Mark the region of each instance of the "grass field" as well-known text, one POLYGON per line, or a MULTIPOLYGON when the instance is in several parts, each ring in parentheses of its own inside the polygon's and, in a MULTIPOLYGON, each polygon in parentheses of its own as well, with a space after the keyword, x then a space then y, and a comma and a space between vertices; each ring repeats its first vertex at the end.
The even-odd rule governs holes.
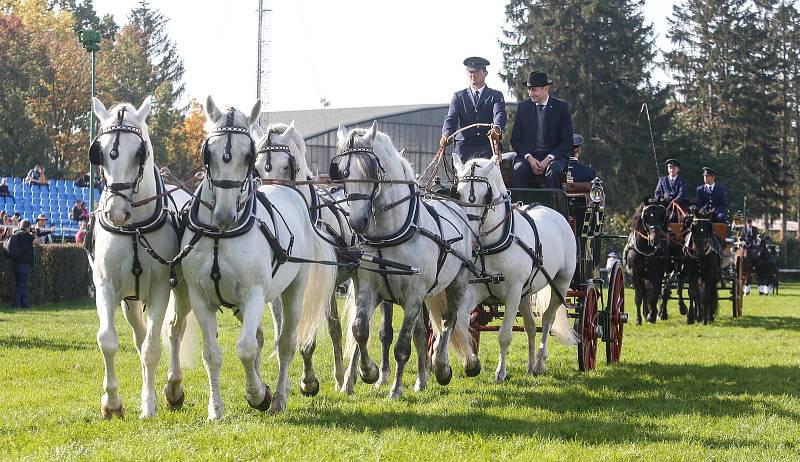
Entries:
MULTIPOLYGON (((323 385, 317 398, 302 397, 297 387, 302 363, 298 354, 292 370, 293 389, 287 412, 275 418, 249 408, 243 397, 243 371, 234 350, 239 325, 230 314, 221 315, 220 341, 224 352, 222 391, 226 406, 223 422, 206 422, 207 381, 200 361, 185 373, 186 402, 182 411, 168 412, 161 400, 156 420, 138 421, 140 375, 130 330, 119 315, 117 325, 121 338, 117 364, 127 418, 103 421, 98 414, 102 380, 102 359, 95 342, 97 319, 91 302, 45 306, 22 311, 0 310, 0 457, 4 460, 171 460, 194 459, 237 460, 441 460, 445 461, 488 460, 542 461, 555 460, 753 461, 800 460, 800 284, 782 286, 781 296, 745 298, 745 318, 731 320, 729 302, 723 302, 715 326, 688 326, 673 306, 669 322, 627 328, 621 364, 609 368, 602 360, 594 373, 578 373, 575 350, 556 345, 551 350, 548 375, 540 377, 525 376, 526 349, 523 334, 517 334, 511 347, 509 381, 499 386, 492 382, 497 353, 496 334, 483 334, 481 352, 483 371, 477 378, 467 378, 459 364, 449 387, 439 387, 433 379, 425 392, 412 392, 416 360, 408 362, 405 398, 395 403, 387 398, 388 391, 359 383, 353 397, 334 391, 330 375, 330 341, 323 339, 316 356, 323 385)), ((273 388, 276 377, 276 359, 266 359, 262 371, 273 388)), ((162 358, 159 389, 163 384, 166 358, 162 358)), ((633 311, 631 292, 626 292, 628 312, 633 311)))

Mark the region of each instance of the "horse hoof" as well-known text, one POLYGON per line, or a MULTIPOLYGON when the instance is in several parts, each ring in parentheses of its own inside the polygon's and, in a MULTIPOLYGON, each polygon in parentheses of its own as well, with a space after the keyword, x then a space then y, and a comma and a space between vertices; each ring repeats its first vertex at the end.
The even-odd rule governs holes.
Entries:
POLYGON ((480 361, 476 359, 474 366, 470 367, 469 366, 469 365, 465 367, 465 374, 469 377, 475 377, 479 375, 481 371, 481 365, 480 361))
POLYGON ((115 410, 109 409, 106 405, 101 405, 101 415, 103 419, 109 420, 115 416, 121 419, 124 418, 124 408, 121 404, 119 409, 115 410))
POLYGON ((440 386, 445 386, 449 384, 452 378, 452 368, 448 365, 444 373, 440 374, 437 368, 436 379, 440 386))
POLYGON ((169 411, 175 411, 181 409, 184 403, 185 399, 185 393, 182 392, 179 398, 173 401, 169 399, 169 397, 165 395, 167 407, 169 411))
POLYGON ((641 318, 637 318, 636 321, 636 325, 642 325, 642 320, 641 318))
POLYGON ((373 384, 377 382, 380 376, 378 367, 374 364, 366 371, 360 369, 360 375, 363 382, 367 384, 373 384))
POLYGON ((269 410, 272 399, 272 396, 270 388, 268 385, 264 384, 264 398, 260 404, 256 405, 251 404, 248 400, 248 403, 251 407, 260 411, 265 411, 269 410))
POLYGON ((668 315, 666 311, 666 310, 662 311, 661 311, 658 316, 658 319, 666 321, 667 319, 668 321, 668 315))
POLYGON ((313 380, 309 382, 301 381, 300 388, 303 395, 306 396, 312 397, 317 395, 320 389, 320 384, 318 378, 313 378, 313 380))

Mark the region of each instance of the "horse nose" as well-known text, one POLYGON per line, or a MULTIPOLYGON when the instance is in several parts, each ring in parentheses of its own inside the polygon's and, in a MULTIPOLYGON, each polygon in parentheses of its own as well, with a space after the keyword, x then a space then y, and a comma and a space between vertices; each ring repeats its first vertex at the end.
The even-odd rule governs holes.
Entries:
POLYGON ((222 229, 226 229, 234 222, 235 218, 235 213, 226 211, 224 212, 215 212, 213 215, 213 219, 214 223, 218 228, 222 229))

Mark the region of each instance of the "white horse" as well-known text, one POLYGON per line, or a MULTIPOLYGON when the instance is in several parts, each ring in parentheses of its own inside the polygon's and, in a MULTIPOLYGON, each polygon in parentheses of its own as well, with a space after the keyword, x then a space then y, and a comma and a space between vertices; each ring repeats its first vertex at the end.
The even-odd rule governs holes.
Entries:
MULTIPOLYGON (((469 275, 458 256, 469 256, 473 243, 463 210, 438 202, 427 203, 421 199, 410 163, 399 154, 388 135, 377 131, 377 122, 368 130, 338 128, 338 150, 331 163, 331 179, 344 181, 350 208, 349 222, 354 231, 363 239, 369 249, 380 257, 418 267, 420 274, 412 276, 381 275, 359 268, 355 299, 357 310, 349 319, 352 338, 348 335, 348 350, 350 357, 344 391, 353 392, 357 360, 362 379, 367 383, 376 382, 379 370, 368 354, 369 323, 373 310, 381 299, 394 301, 404 307, 404 316, 394 351, 397 367, 390 398, 401 398, 403 372, 410 355, 412 332, 415 337, 418 357, 418 376, 415 390, 422 390, 427 384, 427 340, 424 329, 415 329, 422 312, 423 302, 427 303, 433 323, 442 330, 435 343, 432 361, 433 370, 439 384, 447 384, 452 376, 448 355, 448 343, 451 335, 463 337, 460 351, 468 375, 476 375, 481 367, 469 344, 468 318, 457 318, 457 312, 467 310, 463 306, 469 275)), ((345 309, 353 310, 352 296, 345 309)))
MULTIPOLYGON (((154 417, 156 408, 155 375, 161 352, 160 335, 170 295, 170 268, 164 263, 177 255, 179 240, 173 214, 190 198, 186 193, 174 192, 169 200, 166 196, 154 198, 164 192, 165 186, 155 165, 146 120, 151 108, 151 98, 147 97, 138 109, 129 104, 118 104, 108 111, 99 99, 93 97, 93 110, 100 122, 100 130, 90 149, 90 161, 101 167, 107 181, 97 210, 93 212, 87 244, 96 292, 95 299, 100 323, 97 340, 105 362, 104 393, 101 399, 101 414, 107 418, 124 415, 115 368, 115 356, 118 349, 118 338, 114 324, 116 306, 122 305, 123 315, 133 330, 135 346, 140 357, 143 379, 141 395, 141 418, 154 417), (159 262, 151 252, 164 261, 159 262)), ((173 302, 177 316, 170 334, 172 342, 168 380, 165 390, 168 406, 172 408, 180 407, 184 399, 179 358, 179 347, 190 308, 184 291, 176 293, 173 302)))
MULTIPOLYGON (((314 176, 308 166, 306 158, 306 145, 303 137, 292 122, 288 125, 279 123, 270 125, 265 133, 259 125, 255 126, 254 134, 257 140, 257 154, 255 166, 261 178, 291 181, 313 180, 314 176)), ((302 193, 311 210, 312 222, 320 229, 325 228, 336 240, 330 244, 346 248, 353 240, 353 233, 347 222, 350 207, 340 200, 344 197, 340 190, 334 191, 308 184, 296 186, 302 193)), ((342 332, 335 292, 331 296, 330 315, 327 319, 329 333, 333 343, 334 361, 334 375, 338 389, 343 385, 344 371, 342 364, 342 332)), ((382 306, 383 320, 380 335, 382 346, 381 374, 376 386, 388 383, 389 369, 389 350, 392 340, 392 303, 384 302, 382 306)), ((337 276, 337 286, 353 276, 354 271, 346 267, 340 267, 337 276)), ((274 308, 279 306, 280 300, 273 301, 273 315, 279 320, 280 311, 274 308)), ((310 363, 310 353, 301 351, 308 371, 310 363)))
POLYGON ((458 172, 454 198, 475 206, 464 206, 473 230, 483 242, 475 259, 484 265, 483 270, 488 273, 503 273, 504 281, 494 284, 473 284, 467 294, 468 306, 474 306, 492 296, 505 303, 505 311, 498 337, 500 353, 494 380, 499 383, 506 379, 507 351, 512 339, 512 330, 518 310, 522 317, 528 337, 528 374, 535 375, 546 373, 547 341, 550 332, 564 345, 576 345, 579 339, 569 323, 566 310, 560 297, 552 293, 553 288, 566 297, 576 266, 576 242, 569 223, 559 212, 542 205, 524 209, 512 208, 509 194, 503 182, 496 155, 490 159, 472 159, 463 165, 460 156, 453 154, 454 166, 458 172), (536 326, 530 304, 531 294, 537 294, 537 299, 548 303, 542 316, 542 339, 537 352, 535 348, 536 326), (542 264, 535 262, 540 257, 542 264))
POLYGON ((206 104, 207 120, 214 128, 202 147, 206 177, 197 190, 198 199, 192 202, 188 228, 183 238, 183 246, 194 246, 181 263, 193 308, 204 338, 204 359, 210 386, 208 416, 210 420, 221 419, 224 409, 219 386, 222 353, 216 337, 217 326, 216 315, 219 305, 235 308, 235 314, 243 322, 236 349, 245 371, 246 400, 251 407, 275 413, 285 411, 289 393, 289 368, 299 341, 302 346, 310 344, 314 338, 316 327, 324 320, 335 279, 336 267, 292 262, 291 258, 335 260, 333 250, 313 230, 306 205, 296 190, 283 186, 266 186, 255 192, 257 181, 252 179, 255 157, 255 144, 250 135, 260 113, 260 102, 256 102, 249 117, 233 107, 221 112, 209 95, 206 104), (260 377, 260 354, 264 338, 258 334, 265 304, 280 295, 282 302, 281 324, 277 342, 279 374, 274 397, 260 377))

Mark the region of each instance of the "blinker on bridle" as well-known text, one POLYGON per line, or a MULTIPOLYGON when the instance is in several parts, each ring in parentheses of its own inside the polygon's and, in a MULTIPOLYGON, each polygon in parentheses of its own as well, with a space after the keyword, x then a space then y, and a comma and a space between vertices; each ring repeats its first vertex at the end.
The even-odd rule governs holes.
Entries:
POLYGON ((272 172, 272 153, 285 153, 288 157, 288 162, 290 173, 290 181, 296 181, 296 177, 299 172, 299 167, 296 167, 289 145, 281 145, 271 144, 271 134, 277 132, 270 130, 267 135, 266 143, 258 150, 257 154, 266 154, 265 172, 272 172))
POLYGON ((203 151, 204 161, 209 180, 212 186, 224 189, 229 189, 242 188, 248 181, 251 175, 254 152, 252 152, 254 143, 247 128, 234 126, 234 108, 229 108, 224 126, 214 128, 209 136, 205 141, 203 151), (251 143, 251 152, 248 154, 249 160, 248 172, 243 180, 217 180, 212 177, 210 167, 210 158, 208 154, 207 147, 208 140, 216 136, 227 136, 222 158, 223 162, 228 163, 232 160, 232 134, 243 134, 247 136, 251 143))
MULTIPOLYGON (((124 117, 126 108, 123 106, 117 111, 117 124, 106 127, 101 127, 92 143, 92 147, 97 143, 100 137, 113 132, 115 136, 109 156, 111 160, 116 160, 119 156, 119 145, 121 133, 131 133, 139 137, 141 143, 137 155, 139 162, 139 170, 135 181, 131 182, 125 182, 107 183, 105 187, 111 194, 121 197, 127 201, 132 202, 130 197, 121 193, 121 191, 132 189, 135 194, 143 176, 144 165, 147 154, 147 143, 143 138, 143 132, 140 128, 124 124, 124 117)), ((92 163, 96 163, 102 165, 102 159, 91 158, 92 163)))

